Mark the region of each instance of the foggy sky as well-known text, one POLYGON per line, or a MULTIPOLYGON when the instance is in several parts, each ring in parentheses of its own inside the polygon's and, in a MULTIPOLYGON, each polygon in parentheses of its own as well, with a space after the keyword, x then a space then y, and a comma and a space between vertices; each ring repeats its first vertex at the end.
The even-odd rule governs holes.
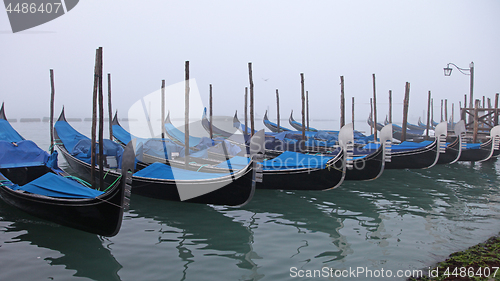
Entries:
MULTIPOLYGON (((434 100, 434 120, 439 121, 441 99, 448 99, 450 113, 453 101, 458 115, 458 104, 469 91, 469 78, 455 69, 450 77, 443 76, 443 67, 452 62, 466 69, 473 60, 475 65, 474 98, 480 98, 484 95, 493 99, 496 92, 500 92, 499 17, 500 1, 300 1, 291 0, 241 1, 131 1, 107 1, 81 0, 73 10, 50 22, 16 34, 12 33, 5 10, 0 11, 0 81, 1 101, 5 101, 8 118, 49 116, 50 85, 49 69, 54 69, 56 84, 56 115, 65 105, 67 117, 90 117, 91 111, 95 49, 102 46, 104 51, 104 73, 112 73, 113 108, 123 117, 136 101, 160 88, 162 78, 169 85, 184 81, 184 61, 190 61, 190 77, 196 79, 203 102, 207 105, 209 84, 213 85, 215 115, 233 115, 235 109, 243 113, 244 89, 248 84, 248 62, 252 62, 255 91, 256 112, 260 117, 268 107, 272 117, 276 114, 275 91, 279 89, 281 117, 286 118, 294 110, 296 119, 300 119, 300 72, 305 74, 305 87, 309 92, 311 118, 339 119, 340 76, 344 76, 347 120, 351 118, 351 96, 356 100, 356 119, 365 120, 369 112, 369 99, 373 96, 372 73, 376 75, 378 118, 383 120, 388 111, 388 90, 393 92, 394 122, 401 122, 405 83, 410 81, 410 121, 415 122, 427 107, 427 92, 431 90, 434 100)), ((332 129, 339 128, 336 121, 332 129)))

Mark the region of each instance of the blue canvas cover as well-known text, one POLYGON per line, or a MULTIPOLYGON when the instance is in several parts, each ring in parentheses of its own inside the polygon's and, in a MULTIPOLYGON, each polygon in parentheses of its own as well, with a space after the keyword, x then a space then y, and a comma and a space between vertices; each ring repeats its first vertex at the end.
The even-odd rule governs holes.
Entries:
MULTIPOLYGON (((71 155, 91 165, 91 139, 81 139, 73 148, 73 149, 69 151, 71 155)), ((124 150, 122 146, 110 140, 105 139, 103 142, 103 156, 112 156, 116 157, 117 165, 118 163, 118 168, 122 168, 121 167, 122 158, 124 150)), ((95 145, 96 147, 96 155, 99 154, 99 144, 97 143, 95 145)))
POLYGON ((481 143, 465 143, 465 149, 480 149, 480 147, 481 143))
POLYGON ((156 162, 139 171, 133 174, 135 175, 133 176, 142 177, 159 179, 180 180, 199 180, 219 178, 220 177, 230 175, 230 173, 209 173, 193 171, 174 167, 161 163, 156 162))
POLYGON ((8 141, 0 140, 0 168, 7 168, 24 167, 45 165, 49 157, 48 153, 39 148, 35 143, 29 140, 22 140, 16 143, 13 143, 8 141))
MULTIPOLYGON (((87 137, 75 130, 68 122, 64 121, 57 121, 55 124, 55 128, 60 139, 60 140, 68 152, 76 158, 89 164, 91 163, 91 140, 87 137)), ((104 156, 112 156, 116 157, 117 163, 120 169, 122 157, 124 149, 118 144, 110 140, 104 140, 103 143, 104 150, 103 153, 104 156)), ((96 144, 96 153, 99 153, 99 146, 100 145, 96 144)))
POLYGON ((80 140, 85 139, 90 139, 76 130, 67 122, 65 121, 57 121, 54 126, 56 130, 60 140, 66 149, 67 151, 71 152, 75 146, 80 140))
POLYGON ((325 168, 327 163, 332 157, 328 156, 310 155, 289 151, 285 151, 280 155, 276 158, 265 161, 262 162, 264 170, 276 170, 293 169, 308 168, 312 169, 317 168, 321 169, 325 168))
POLYGON ((119 125, 113 125, 112 128, 113 132, 113 136, 121 142, 125 144, 128 144, 134 137, 127 131, 122 127, 119 125))
POLYGON ((104 192, 88 188, 80 184, 73 180, 51 173, 47 173, 42 176, 34 180, 29 183, 22 186, 12 185, 10 188, 14 190, 23 190, 32 193, 46 196, 64 198, 94 198, 104 193, 104 192))
POLYGON ((0 140, 2 140, 12 142, 19 142, 25 139, 11 126, 11 125, 7 120, 1 119, 0 120, 0 140))

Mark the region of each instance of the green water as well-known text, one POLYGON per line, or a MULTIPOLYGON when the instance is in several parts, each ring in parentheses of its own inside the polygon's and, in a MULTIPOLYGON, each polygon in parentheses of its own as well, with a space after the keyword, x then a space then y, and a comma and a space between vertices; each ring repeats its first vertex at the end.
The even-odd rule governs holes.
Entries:
MULTIPOLYGON (((500 190, 499 186, 500 164, 496 160, 472 165, 467 163, 439 166, 426 170, 386 170, 380 179, 368 182, 347 182, 334 190, 318 192, 299 191, 295 192, 258 190, 250 203, 242 208, 229 208, 155 200, 133 195, 130 210, 126 212, 120 234, 111 238, 105 238, 64 227, 30 216, 0 201, 0 280, 261 280, 372 280, 377 279, 361 273, 347 277, 324 276, 325 272, 347 273, 353 270, 370 271, 374 274, 392 272, 392 278, 379 277, 378 280, 404 280, 396 274, 408 274, 420 270, 427 272, 429 266, 455 251, 464 249, 500 232, 500 190), (307 273, 323 274, 308 278, 307 273)), ((47 144, 45 130, 35 129, 36 125, 13 123, 14 127, 27 138, 35 139, 43 149, 47 144)))

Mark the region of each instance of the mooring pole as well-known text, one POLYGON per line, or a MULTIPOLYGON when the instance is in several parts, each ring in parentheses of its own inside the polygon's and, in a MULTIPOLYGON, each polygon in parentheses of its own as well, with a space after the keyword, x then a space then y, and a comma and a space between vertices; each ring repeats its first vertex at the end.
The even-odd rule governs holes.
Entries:
POLYGON ((252 73, 252 64, 250 61, 248 64, 249 75, 250 93, 250 114, 251 132, 251 136, 253 136, 255 127, 254 126, 254 87, 252 73))
POLYGON ((108 116, 109 134, 109 139, 112 140, 113 140, 112 120, 112 109, 111 90, 111 75, 109 72, 107 76, 108 80, 108 116))
POLYGON ((354 127, 355 121, 354 123, 355 117, 355 99, 356 98, 352 97, 352 119, 353 129, 354 131, 354 127))
POLYGON ((499 117, 498 119, 498 108, 499 96, 500 94, 498 93, 496 93, 495 98, 495 107, 494 122, 495 126, 498 125, 499 122, 498 121, 499 117))
POLYGON ((479 125, 478 114, 478 109, 480 106, 480 101, 478 98, 475 102, 474 111, 474 122, 473 139, 473 143, 476 143, 477 141, 477 137, 479 125))
POLYGON ((185 133, 185 163, 186 169, 188 166, 188 162, 189 162, 188 158, 189 152, 189 99, 190 90, 189 79, 189 61, 185 61, 185 133))
POLYGON ((279 96, 278 89, 276 89, 276 94, 277 110, 277 120, 278 132, 280 132, 280 115, 279 100, 279 96))
POLYGON ((340 75, 340 79, 341 83, 340 82, 341 88, 340 107, 340 128, 342 128, 345 124, 345 108, 344 83, 344 77, 340 75))
POLYGON ((309 115, 309 104, 308 91, 306 91, 306 117, 307 123, 306 121, 307 125, 307 131, 309 131, 309 123, 310 125, 309 120, 310 122, 309 115))
POLYGON ((210 123, 210 138, 213 139, 213 103, 212 88, 212 84, 209 84, 209 99, 210 115, 210 119, 209 117, 210 123))
POLYGON ((53 129, 54 109, 55 89, 54 80, 54 76, 53 69, 50 69, 51 90, 50 110, 50 124, 49 122, 50 128, 50 153, 52 154, 54 150, 54 140, 53 129))
POLYGON ((389 123, 392 123, 392 90, 389 90, 389 121, 388 119, 389 123))
POLYGON ((161 132, 160 130, 161 134, 162 142, 164 138, 165 140, 165 80, 162 80, 161 89, 161 132))
POLYGON ((305 137, 305 101, 304 82, 304 74, 302 73, 300 73, 301 81, 301 90, 302 108, 302 140, 304 144, 306 138, 305 137))
POLYGON ((245 99, 244 106, 245 122, 244 134, 247 134, 248 132, 248 87, 245 87, 245 99))
POLYGON ((408 82, 406 82, 405 92, 404 107, 403 116, 402 133, 402 137, 401 141, 405 141, 406 139, 406 135, 408 116, 409 99, 410 89, 410 83, 408 82))
POLYGON ((100 54, 99 49, 96 49, 96 53, 94 73, 94 80, 92 110, 92 114, 91 137, 91 186, 93 189, 97 189, 95 178, 96 177, 95 173, 96 165, 96 137, 97 115, 97 99, 98 93, 99 67, 99 63, 100 59, 99 58, 100 54))
POLYGON ((429 134, 431 118, 430 116, 431 110, 431 92, 429 89, 428 94, 428 101, 427 114, 427 118, 426 135, 426 139, 429 139, 429 134))
POLYGON ((104 148, 104 144, 103 146, 104 140, 103 134, 104 126, 104 112, 103 89, 103 50, 101 46, 99 49, 100 54, 99 59, 99 87, 98 91, 99 95, 99 183, 100 189, 104 189, 104 158, 103 154, 104 148))
POLYGON ((372 135, 374 130, 375 125, 373 119, 373 98, 370 98, 370 117, 371 121, 370 132, 372 135))
MULTIPOLYGON (((373 120, 376 127, 377 122, 377 118, 376 103, 376 89, 375 74, 372 74, 373 86, 373 114, 374 118, 373 120)), ((374 141, 377 142, 377 130, 375 126, 374 133, 374 141)))

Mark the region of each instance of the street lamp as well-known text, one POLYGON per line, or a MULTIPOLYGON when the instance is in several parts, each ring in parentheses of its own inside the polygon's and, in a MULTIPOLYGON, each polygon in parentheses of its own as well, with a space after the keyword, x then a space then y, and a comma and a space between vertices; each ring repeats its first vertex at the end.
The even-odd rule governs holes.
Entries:
MULTIPOLYGON (((468 69, 458 67, 456 64, 452 63, 448 63, 446 68, 445 66, 444 71, 444 75, 447 76, 451 76, 452 70, 453 69, 449 66, 453 66, 459 70, 462 74, 471 76, 470 77, 470 101, 469 108, 473 108, 473 91, 474 71, 474 64, 475 63, 471 62, 468 69)), ((471 122, 471 120, 468 121, 471 122)))

